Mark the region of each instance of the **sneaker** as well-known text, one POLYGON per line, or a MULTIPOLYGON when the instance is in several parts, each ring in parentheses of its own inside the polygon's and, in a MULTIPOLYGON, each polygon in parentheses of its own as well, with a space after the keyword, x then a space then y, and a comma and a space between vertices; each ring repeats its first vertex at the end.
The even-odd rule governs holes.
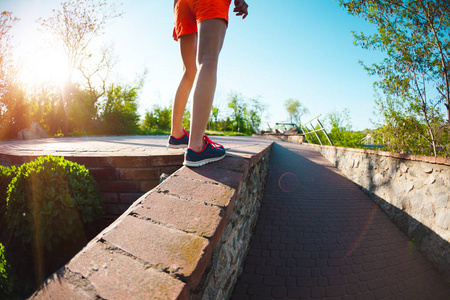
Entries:
POLYGON ((189 133, 183 128, 184 135, 180 138, 176 138, 171 135, 169 138, 167 146, 169 148, 175 149, 186 148, 188 147, 189 139, 189 133))
POLYGON ((205 134, 204 139, 206 143, 202 151, 198 152, 188 148, 185 153, 185 159, 183 165, 191 167, 199 167, 208 163, 220 160, 226 156, 226 152, 225 148, 221 145, 217 143, 212 142, 205 134))

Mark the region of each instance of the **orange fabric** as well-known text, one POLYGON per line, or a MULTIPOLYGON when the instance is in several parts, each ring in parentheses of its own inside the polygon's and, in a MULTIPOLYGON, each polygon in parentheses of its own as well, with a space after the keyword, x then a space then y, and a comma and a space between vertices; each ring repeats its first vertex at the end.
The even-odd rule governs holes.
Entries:
POLYGON ((225 19, 228 24, 228 13, 231 0, 178 0, 174 9, 174 21, 175 25, 173 33, 173 38, 177 41, 181 35, 197 32, 197 24, 205 20, 218 18, 225 19))

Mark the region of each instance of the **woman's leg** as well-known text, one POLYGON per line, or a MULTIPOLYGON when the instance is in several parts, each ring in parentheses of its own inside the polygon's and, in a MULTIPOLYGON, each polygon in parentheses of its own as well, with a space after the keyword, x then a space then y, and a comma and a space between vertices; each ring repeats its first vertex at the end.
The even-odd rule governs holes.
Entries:
POLYGON ((204 145, 203 137, 211 111, 216 86, 218 58, 222 47, 227 27, 227 22, 223 19, 209 19, 198 24, 197 68, 197 73, 194 84, 191 125, 190 131, 189 148, 197 152, 202 150, 204 145))
POLYGON ((173 103, 172 112, 172 118, 171 135, 177 138, 179 138, 184 135, 182 122, 186 104, 194 82, 197 71, 196 61, 197 49, 197 33, 191 33, 179 37, 180 50, 182 58, 184 71, 182 78, 177 89, 173 103))

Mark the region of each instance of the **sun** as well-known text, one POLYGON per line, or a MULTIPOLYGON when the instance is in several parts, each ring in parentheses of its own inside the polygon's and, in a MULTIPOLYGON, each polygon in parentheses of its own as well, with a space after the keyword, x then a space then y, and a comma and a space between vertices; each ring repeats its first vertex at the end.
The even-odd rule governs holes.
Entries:
POLYGON ((32 88, 35 87, 39 87, 43 85, 50 85, 59 88, 63 88, 68 75, 68 66, 66 57, 63 52, 51 47, 41 47, 34 49, 32 49, 23 54, 20 60, 20 65, 19 76, 22 83, 28 87, 32 88))

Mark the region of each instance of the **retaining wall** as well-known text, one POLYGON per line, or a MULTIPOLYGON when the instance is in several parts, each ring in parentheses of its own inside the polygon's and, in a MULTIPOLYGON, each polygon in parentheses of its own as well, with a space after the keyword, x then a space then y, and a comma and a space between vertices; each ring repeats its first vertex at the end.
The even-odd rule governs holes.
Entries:
POLYGON ((315 145, 307 144, 317 150, 351 180, 364 189, 392 220, 403 231, 411 238, 413 245, 419 247, 425 255, 440 272, 445 279, 450 283, 450 163, 450 159, 415 155, 410 155, 380 151, 315 145))
POLYGON ((271 144, 266 143, 247 147, 245 149, 228 151, 229 156, 214 164, 194 169, 183 167, 155 188, 137 200, 113 223, 103 231, 66 265, 46 280, 41 288, 30 299, 213 299, 224 299, 230 294, 242 267, 252 230, 256 223, 268 167, 268 162, 271 144))
MULTIPOLYGON (((167 154, 149 155, 145 156, 141 155, 137 156, 120 154, 115 156, 108 152, 108 156, 99 156, 74 154, 64 156, 65 159, 78 163, 85 166, 93 176, 104 199, 103 205, 105 212, 104 219, 114 220, 127 210, 130 205, 140 197, 158 185, 162 174, 171 174, 177 170, 182 166, 183 158, 181 151, 179 154, 167 154)), ((8 166, 13 165, 19 166, 24 163, 32 161, 36 159, 39 155, 26 155, 0 154, 0 164, 8 166)))

